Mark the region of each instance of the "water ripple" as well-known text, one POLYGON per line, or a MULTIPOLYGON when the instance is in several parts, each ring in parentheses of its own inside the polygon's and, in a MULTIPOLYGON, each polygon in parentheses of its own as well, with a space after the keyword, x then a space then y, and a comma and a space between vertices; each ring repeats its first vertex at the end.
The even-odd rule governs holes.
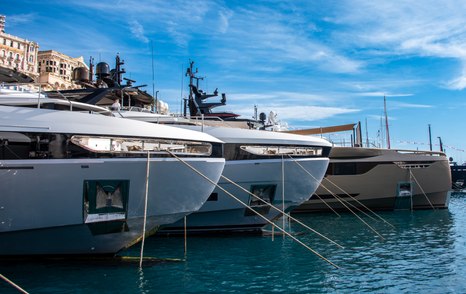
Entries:
MULTIPOLYGON (((34 263, 7 265, 0 264, 0 271, 32 293, 227 293, 372 293, 466 293, 466 209, 466 196, 452 196, 449 210, 440 210, 383 212, 379 214, 396 228, 391 227, 382 222, 363 217, 384 239, 380 238, 372 230, 351 214, 342 214, 340 218, 330 214, 299 215, 300 220, 346 247, 341 249, 312 233, 304 231, 296 224, 292 224, 294 232, 301 232, 297 237, 340 267, 336 269, 289 238, 275 237, 274 242, 270 237, 252 236, 208 237, 189 237, 188 242, 188 252, 185 261, 163 263, 138 270, 137 265, 121 266, 112 266, 73 264, 40 264, 34 263)), ((149 238, 146 242, 146 255, 164 258, 185 258, 183 238, 149 238)), ((129 248, 126 254, 135 256, 139 255, 139 247, 129 248)), ((0 286, 0 293, 13 292, 3 282, 0 286)))

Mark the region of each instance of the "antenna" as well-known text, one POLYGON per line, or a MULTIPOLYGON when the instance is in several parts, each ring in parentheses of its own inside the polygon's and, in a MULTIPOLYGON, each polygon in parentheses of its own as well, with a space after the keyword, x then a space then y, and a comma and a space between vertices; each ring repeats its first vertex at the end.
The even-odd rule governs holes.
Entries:
POLYGON ((367 118, 366 116, 365 121, 366 137, 366 147, 370 148, 369 147, 369 140, 368 131, 367 122, 367 118))
POLYGON ((429 143, 430 151, 432 151, 432 145, 431 130, 431 126, 432 125, 428 124, 428 129, 429 139, 429 143))
MULTIPOLYGON (((180 99, 180 109, 179 113, 181 114, 183 111, 183 91, 184 81, 183 72, 184 66, 185 65, 181 64, 181 82, 180 99)), ((186 116, 186 113, 184 113, 184 116, 186 116)), ((185 110, 184 112, 186 112, 185 110)))
POLYGON ((115 71, 113 79, 118 85, 121 85, 122 81, 122 74, 126 73, 125 69, 121 68, 121 64, 122 66, 124 64, 124 60, 121 60, 119 56, 119 54, 118 52, 115 58, 115 71))
POLYGON ((387 145, 387 149, 390 149, 390 138, 389 133, 388 118, 386 104, 386 98, 384 94, 384 109, 385 119, 386 133, 387 145))
POLYGON ((440 151, 443 152, 444 152, 443 145, 441 138, 442 137, 437 137, 439 140, 440 151))
POLYGON ((90 71, 89 72, 89 80, 92 84, 93 80, 94 70, 94 59, 91 55, 89 61, 89 67, 90 71))
MULTIPOLYGON (((152 97, 156 96, 155 95, 155 79, 154 62, 154 51, 153 40, 151 40, 151 45, 152 63, 152 91, 153 89, 152 97)), ((154 104, 153 112, 155 110, 156 113, 158 113, 157 100, 156 98, 155 102, 155 106, 154 104)))
MULTIPOLYGON (((193 71, 193 69, 194 61, 189 60, 189 66, 186 71, 186 76, 189 76, 189 90, 190 90, 188 99, 191 101, 194 99, 193 96, 193 89, 192 91, 193 80, 195 76, 195 74, 193 71)), ((187 102, 185 99, 184 104, 183 116, 185 116, 186 118, 187 112, 187 102)), ((197 70, 196 68, 196 72, 197 74, 197 70)))

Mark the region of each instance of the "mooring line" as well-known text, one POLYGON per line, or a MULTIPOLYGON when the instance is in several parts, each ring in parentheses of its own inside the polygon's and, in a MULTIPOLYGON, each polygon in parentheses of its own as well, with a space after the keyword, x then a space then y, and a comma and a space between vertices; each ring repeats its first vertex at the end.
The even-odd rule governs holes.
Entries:
MULTIPOLYGON (((264 220, 271 225, 276 228, 284 234, 285 234, 292 239, 313 253, 317 256, 339 270, 340 267, 335 264, 310 247, 298 239, 275 224, 259 213, 252 209, 251 210, 264 220)), ((221 187, 215 182, 210 179, 188 163, 177 156, 173 153, 167 149, 167 152, 176 159, 187 166, 198 174, 205 179, 218 188, 238 202, 247 208, 249 207, 248 205, 232 194, 221 187)))
MULTIPOLYGON (((334 198, 337 198, 344 202, 350 206, 354 209, 361 213, 367 217, 374 221, 378 221, 376 219, 367 213, 357 206, 346 199, 337 194, 332 191, 331 194, 334 198)), ((329 179, 325 179, 338 188, 340 188, 339 187, 332 183, 329 179)), ((343 190, 343 191, 347 196, 352 197, 352 196, 348 194, 343 190)), ((322 185, 323 187, 323 183, 321 183, 322 185)), ((355 198, 354 200, 356 200, 355 198)))
MULTIPOLYGON (((336 210, 335 210, 323 199, 316 193, 312 194, 315 195, 320 200, 333 212, 339 217, 341 217, 340 214, 338 214, 336 210)), ((312 195, 311 196, 312 198, 312 195)))
POLYGON ((335 198, 336 199, 347 209, 362 222, 370 229, 376 234, 383 240, 384 240, 384 237, 377 231, 365 221, 355 212, 342 201, 339 196, 335 194, 331 191, 325 186, 321 183, 321 186, 333 195, 335 198))
POLYGON ((282 187, 281 191, 282 201, 282 226, 284 230, 285 228, 285 221, 286 223, 285 216, 285 182, 284 177, 285 179, 284 164, 284 157, 282 154, 281 159, 281 175, 282 187))
MULTIPOLYGON (((367 217, 374 221, 377 221, 377 219, 370 215, 366 212, 349 201, 342 197, 337 194, 334 193, 328 189, 327 189, 331 194, 334 198, 341 202, 343 202, 342 201, 367 217)), ((321 184, 323 186, 324 186, 322 182, 321 184)))
POLYGON ((142 239, 140 255, 140 260, 139 265, 140 269, 142 267, 143 257, 145 239, 146 231, 147 214, 148 196, 149 183, 150 167, 150 153, 148 150, 147 155, 146 173, 145 194, 145 198, 144 215, 143 228, 142 239))
MULTIPOLYGON (((378 218, 390 226, 394 228, 396 228, 394 226, 379 215, 365 205, 357 199, 349 194, 349 193, 334 183, 329 179, 325 177, 322 179, 325 180, 332 184, 334 186, 339 189, 349 197, 357 203, 359 204, 378 218)), ((345 199, 344 199, 340 197, 341 199, 342 200, 370 218, 376 220, 373 218, 365 212, 345 199)), ((327 189, 331 194, 331 195, 335 197, 338 196, 331 191, 327 189)), ((316 178, 311 175, 314 179, 316 178)), ((303 169, 305 168, 301 166, 303 169)), ((295 163, 299 164, 298 162, 295 163)), ((290 158, 292 158, 291 155, 290 158)), ((320 197, 319 198, 322 200, 320 197)))
POLYGON ((410 168, 409 171, 411 175, 415 181, 418 186, 421 190, 426 199, 432 208, 434 211, 435 209, 435 208, 427 196, 421 185, 419 183, 416 178, 412 172, 412 171, 410 168))
POLYGON ((0 278, 2 279, 15 288, 22 293, 26 294, 30 294, 18 285, 14 283, 14 282, 10 280, 6 277, 4 275, 0 274, 0 278))
MULTIPOLYGON (((335 195, 334 195, 332 191, 331 191, 327 188, 321 183, 320 185, 329 192, 345 207, 362 222, 376 234, 383 240, 384 240, 383 236, 379 233, 366 222, 352 210, 345 204, 335 195)), ((310 173, 300 164, 296 161, 293 161, 297 164, 309 175, 317 181, 317 179, 310 173)))
POLYGON ((187 217, 185 214, 184 219, 184 255, 186 259, 187 256, 187 217))
MULTIPOLYGON (((367 210, 373 214, 378 218, 390 226, 394 228, 396 227, 394 226, 379 215, 365 205, 357 199, 350 195, 350 194, 334 183, 329 179, 325 177, 324 176, 323 181, 324 179, 339 189, 348 196, 367 210)), ((375 219, 348 201, 340 197, 342 201, 344 201, 356 209, 370 218, 375 220, 375 219)), ((314 176, 308 172, 305 168, 296 161, 294 161, 312 177, 316 180, 314 176)), ((325 189, 329 192, 330 192, 333 197, 337 198, 338 195, 337 195, 328 189, 325 189)), ((327 202, 323 202, 328 206, 330 207, 327 202)), ((321 185, 323 186, 323 184, 321 181, 321 185)), ((291 156, 289 157, 293 159, 291 156)), ((320 197, 319 198, 322 200, 320 197)))
POLYGON ((322 234, 295 218, 289 214, 283 211, 271 204, 254 194, 241 186, 230 179, 222 175, 221 176, 221 177, 238 188, 245 192, 251 196, 255 197, 256 200, 258 200, 267 205, 271 208, 279 212, 283 213, 283 215, 288 217, 293 221, 299 224, 305 228, 309 230, 326 240, 343 249, 344 247, 341 245, 322 234))
MULTIPOLYGON (((387 221, 378 214, 369 208, 357 199, 349 194, 349 193, 331 181, 330 179, 326 178, 326 180, 337 188, 339 189, 353 200, 375 216, 382 221, 393 228, 397 228, 396 227, 387 221)), ((358 208, 349 202, 345 200, 346 202, 354 207, 369 217, 371 217, 363 211, 358 208)))

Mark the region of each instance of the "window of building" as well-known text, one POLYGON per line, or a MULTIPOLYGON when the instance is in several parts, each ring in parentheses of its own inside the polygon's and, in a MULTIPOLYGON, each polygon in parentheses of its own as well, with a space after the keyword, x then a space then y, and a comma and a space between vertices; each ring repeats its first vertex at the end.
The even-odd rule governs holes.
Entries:
POLYGON ((33 62, 34 60, 33 56, 29 56, 29 62, 33 62))
POLYGON ((34 52, 34 46, 30 46, 29 50, 30 52, 34 52))

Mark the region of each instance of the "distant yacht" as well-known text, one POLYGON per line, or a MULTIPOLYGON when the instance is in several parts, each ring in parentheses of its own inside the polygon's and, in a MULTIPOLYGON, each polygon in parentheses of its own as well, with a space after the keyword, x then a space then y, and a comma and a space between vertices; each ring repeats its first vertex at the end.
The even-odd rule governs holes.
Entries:
POLYGON ((458 165, 456 162, 452 162, 450 165, 451 174, 452 178, 452 188, 456 191, 464 191, 466 178, 466 165, 458 165))
POLYGON ((69 100, 64 97, 51 97, 39 91, 28 89, 26 85, 12 84, 0 84, 0 105, 11 106, 17 106, 37 108, 61 110, 66 110, 83 112, 96 113, 111 116, 113 116, 112 111, 107 108, 87 103, 82 103, 78 101, 69 100))
POLYGON ((178 160, 170 156, 166 151, 171 151, 214 182, 218 181, 224 166, 224 161, 221 157, 222 141, 203 133, 125 119, 66 111, 60 111, 22 107, 0 106, 0 247, 0 256, 75 255, 113 255, 137 242, 142 235, 147 172, 149 172, 148 187, 147 232, 152 233, 161 225, 170 224, 199 209, 213 191, 214 186, 178 160))
POLYGON ((368 208, 374 210, 391 210, 399 208, 416 209, 448 208, 449 200, 448 193, 451 187, 451 177, 449 163, 445 154, 441 152, 370 148, 356 147, 332 147, 330 154, 330 163, 324 179, 313 197, 297 208, 292 212, 330 211, 330 207, 336 210, 345 210, 349 207, 354 210, 354 206, 360 208, 368 208))

